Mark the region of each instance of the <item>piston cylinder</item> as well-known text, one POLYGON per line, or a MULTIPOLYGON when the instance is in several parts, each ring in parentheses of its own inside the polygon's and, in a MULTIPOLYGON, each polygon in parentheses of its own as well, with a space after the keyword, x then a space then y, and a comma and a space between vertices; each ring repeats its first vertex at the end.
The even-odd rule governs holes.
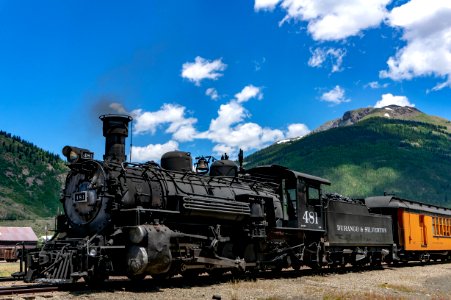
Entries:
POLYGON ((159 274, 167 272, 171 266, 172 256, 170 250, 170 241, 173 231, 163 225, 141 225, 131 228, 129 231, 129 238, 132 243, 128 248, 127 255, 127 263, 129 275, 154 274, 159 274))

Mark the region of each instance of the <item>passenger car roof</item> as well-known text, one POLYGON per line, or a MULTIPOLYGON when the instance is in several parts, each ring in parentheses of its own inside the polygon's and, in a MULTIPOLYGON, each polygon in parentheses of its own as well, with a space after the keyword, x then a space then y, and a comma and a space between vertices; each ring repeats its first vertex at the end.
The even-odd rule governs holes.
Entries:
POLYGON ((451 216, 451 209, 415 201, 401 198, 391 195, 385 196, 377 196, 369 197, 365 198, 365 203, 368 208, 402 208, 410 210, 420 211, 438 214, 451 216))

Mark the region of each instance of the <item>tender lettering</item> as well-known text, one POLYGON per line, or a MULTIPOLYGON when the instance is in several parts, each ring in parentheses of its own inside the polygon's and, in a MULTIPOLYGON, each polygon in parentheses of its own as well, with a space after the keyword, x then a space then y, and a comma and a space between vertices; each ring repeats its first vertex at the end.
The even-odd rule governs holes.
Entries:
POLYGON ((337 231, 346 232, 352 232, 371 233, 388 233, 387 228, 383 227, 367 227, 369 226, 364 227, 352 225, 336 225, 337 231))

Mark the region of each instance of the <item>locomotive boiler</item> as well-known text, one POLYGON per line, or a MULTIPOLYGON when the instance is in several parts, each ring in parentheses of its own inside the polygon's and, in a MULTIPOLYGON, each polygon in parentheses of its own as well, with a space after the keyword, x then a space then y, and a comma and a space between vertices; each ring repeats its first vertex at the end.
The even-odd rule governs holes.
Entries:
POLYGON ((390 216, 370 214, 364 204, 323 195, 322 186, 331 184, 328 180, 275 165, 244 170, 225 157, 212 163, 207 174, 198 170, 205 169, 205 158, 199 158, 197 172, 193 169, 192 157, 188 152, 174 151, 163 154, 160 165, 154 162, 136 163, 126 162, 125 142, 131 117, 124 115, 102 115, 103 133, 106 140, 103 160, 95 160, 92 151, 67 145, 62 151, 68 162, 69 171, 61 197, 64 213, 56 218, 56 234, 40 250, 29 253, 26 281, 72 282, 82 278, 91 283, 103 281, 111 275, 127 276, 133 280, 140 280, 148 275, 160 279, 179 274, 191 276, 206 272, 213 276, 228 271, 236 272, 274 270, 291 267, 298 270, 303 264, 316 268, 328 265, 380 263, 393 257, 393 236, 390 216))

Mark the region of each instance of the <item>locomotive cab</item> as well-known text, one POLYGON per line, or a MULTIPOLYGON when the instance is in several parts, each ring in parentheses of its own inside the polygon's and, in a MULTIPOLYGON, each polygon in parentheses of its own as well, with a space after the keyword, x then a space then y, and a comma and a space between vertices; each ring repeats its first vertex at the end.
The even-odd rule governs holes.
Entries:
POLYGON ((324 211, 321 194, 321 184, 331 185, 328 180, 318 177, 294 171, 284 167, 275 165, 254 168, 247 171, 250 175, 259 179, 275 183, 279 185, 279 193, 282 204, 282 217, 276 221, 276 227, 281 228, 288 228, 315 231, 324 231, 324 211))

